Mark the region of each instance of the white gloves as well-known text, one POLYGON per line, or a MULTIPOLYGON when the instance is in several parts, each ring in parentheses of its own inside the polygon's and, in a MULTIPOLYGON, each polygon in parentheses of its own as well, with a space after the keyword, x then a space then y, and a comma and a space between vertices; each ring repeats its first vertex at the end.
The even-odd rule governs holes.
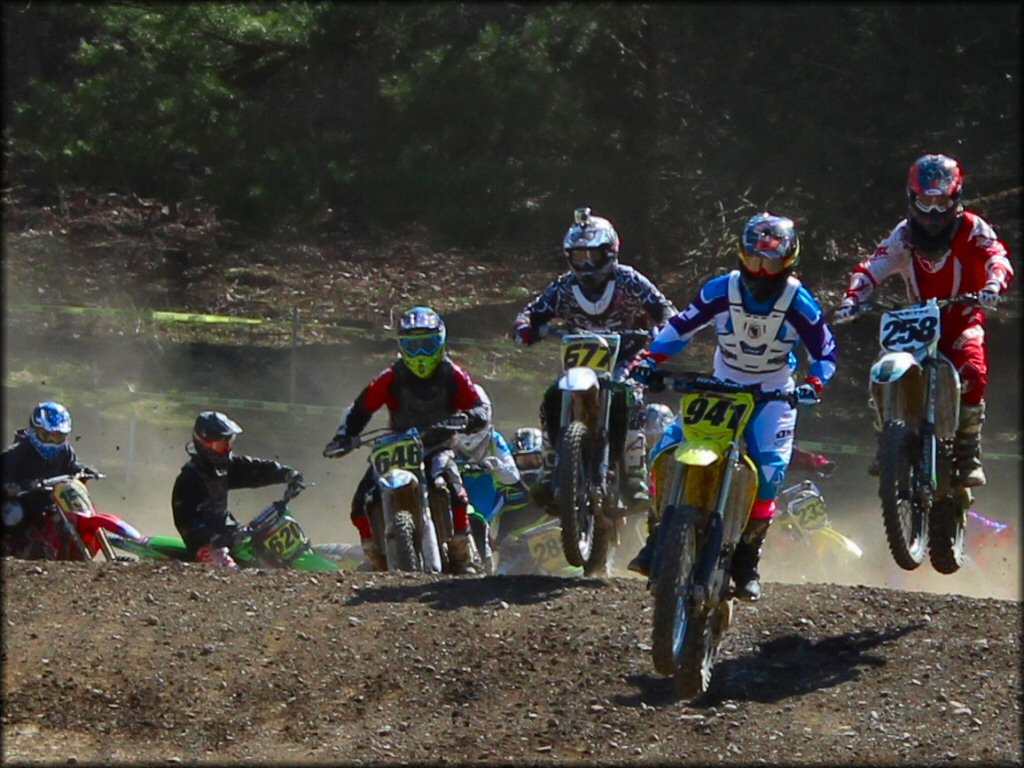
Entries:
POLYGON ((835 324, 844 324, 853 320, 858 313, 858 304, 852 297, 845 297, 839 307, 836 308, 833 314, 832 321, 835 324))
POLYGON ((993 283, 989 283, 978 293, 978 300, 982 307, 986 309, 994 309, 1000 300, 999 286, 993 283))

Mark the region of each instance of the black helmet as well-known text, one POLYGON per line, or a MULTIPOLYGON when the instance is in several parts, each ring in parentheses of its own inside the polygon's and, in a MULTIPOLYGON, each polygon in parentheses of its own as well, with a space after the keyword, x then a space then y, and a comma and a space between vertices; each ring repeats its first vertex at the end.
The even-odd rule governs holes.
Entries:
POLYGON ((242 433, 242 429, 237 423, 221 412, 205 411, 198 415, 193 428, 192 441, 187 448, 188 452, 198 456, 217 467, 226 465, 230 458, 233 445, 236 436, 242 433))

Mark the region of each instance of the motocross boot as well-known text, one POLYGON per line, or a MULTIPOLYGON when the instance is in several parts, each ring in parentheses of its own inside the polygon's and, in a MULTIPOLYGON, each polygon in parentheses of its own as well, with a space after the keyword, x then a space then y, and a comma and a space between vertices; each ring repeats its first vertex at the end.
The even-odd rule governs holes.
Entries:
POLYGON ((645 433, 641 430, 629 430, 627 434, 623 460, 625 472, 624 499, 629 507, 634 508, 650 501, 649 487, 647 482, 648 472, 646 457, 647 450, 645 433))
POLYGON ((771 523, 771 519, 750 519, 745 527, 740 540, 736 547, 731 563, 731 575, 734 582, 736 597, 748 601, 758 601, 762 594, 760 576, 757 570, 765 537, 771 523))
POLYGON ((533 503, 543 509, 549 514, 558 515, 557 507, 554 496, 553 485, 556 460, 556 455, 549 438, 547 431, 542 430, 542 466, 540 478, 530 489, 530 498, 533 503))
POLYGON ((980 458, 981 450, 981 432, 985 417, 985 402, 975 406, 961 404, 959 423, 954 440, 954 452, 962 486, 969 488, 984 486, 987 481, 980 458))
POLYGON ((378 550, 372 538, 367 538, 360 541, 365 560, 364 564, 360 566, 359 570, 383 571, 387 570, 386 556, 378 550))
POLYGON ((473 538, 468 531, 465 532, 456 532, 448 541, 449 556, 453 573, 457 575, 473 574, 480 572, 480 562, 473 538))
POLYGON ((649 512, 647 520, 648 528, 648 534, 645 542, 641 549, 627 565, 627 569, 646 577, 650 575, 650 570, 654 554, 654 546, 657 526, 657 522, 654 517, 653 512, 649 512))
POLYGON ((205 545, 198 548, 196 552, 196 561, 221 567, 238 568, 237 564, 231 555, 228 547, 215 547, 211 545, 205 545))

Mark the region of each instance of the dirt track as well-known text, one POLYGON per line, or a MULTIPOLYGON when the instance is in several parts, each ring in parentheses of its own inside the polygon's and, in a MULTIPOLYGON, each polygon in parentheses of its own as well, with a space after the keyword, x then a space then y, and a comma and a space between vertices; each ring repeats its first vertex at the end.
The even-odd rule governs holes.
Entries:
POLYGON ((770 585, 761 604, 741 606, 706 700, 691 704, 677 700, 670 680, 654 674, 649 657, 650 603, 640 579, 563 579, 542 576, 458 578, 350 573, 323 577, 281 572, 229 572, 198 565, 32 563, 4 561, 4 679, 3 762, 127 762, 494 762, 861 764, 1021 764, 1020 602, 830 585, 770 585))

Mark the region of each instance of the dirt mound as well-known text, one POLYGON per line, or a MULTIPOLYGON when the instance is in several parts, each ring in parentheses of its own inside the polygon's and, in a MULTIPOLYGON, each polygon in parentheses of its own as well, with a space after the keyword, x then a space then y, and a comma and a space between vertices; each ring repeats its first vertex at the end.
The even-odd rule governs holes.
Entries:
POLYGON ((650 666, 650 601, 640 579, 564 579, 541 576, 462 578, 352 573, 315 576, 290 572, 225 571, 199 565, 33 563, 4 561, 4 762, 389 762, 592 762, 828 764, 1020 763, 1020 603, 859 587, 769 584, 762 603, 741 606, 706 700, 686 704, 650 666))

